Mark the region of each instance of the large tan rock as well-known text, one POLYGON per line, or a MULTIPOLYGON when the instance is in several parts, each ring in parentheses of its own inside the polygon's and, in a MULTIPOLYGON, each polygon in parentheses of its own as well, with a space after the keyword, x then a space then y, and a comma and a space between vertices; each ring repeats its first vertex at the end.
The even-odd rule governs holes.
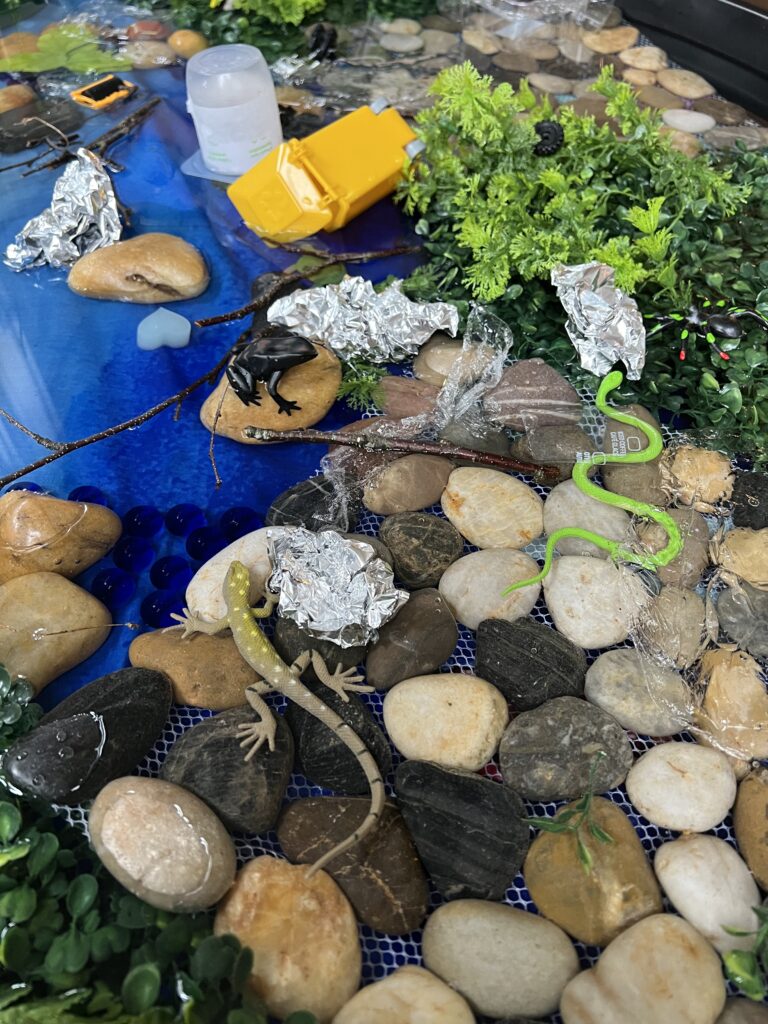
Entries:
POLYGON ((441 498, 442 509, 448 519, 469 542, 480 548, 523 548, 543 532, 543 503, 538 494, 530 487, 506 473, 482 467, 462 467, 451 473, 441 498))
POLYGON ((108 636, 111 619, 109 612, 99 601, 83 589, 56 573, 39 572, 12 579, 0 586, 0 661, 11 673, 25 676, 38 692, 58 676, 82 662, 98 649, 108 636))
POLYGON ((36 100, 38 95, 28 86, 24 84, 13 84, 0 89, 0 113, 4 113, 24 106, 36 100))
POLYGON ((148 233, 118 242, 82 256, 73 266, 68 276, 68 285, 75 293, 94 299, 106 299, 145 304, 168 303, 198 296, 208 287, 209 275, 203 256, 196 248, 177 236, 161 233, 148 233))
POLYGON ((733 813, 734 829, 740 852, 762 890, 768 890, 768 771, 761 767, 754 770, 740 783, 733 813))
POLYGON ((76 576, 100 560, 111 548, 120 536, 122 529, 120 518, 112 511, 100 505, 60 500, 37 492, 11 491, 0 497, 0 583, 35 572, 54 572, 67 577, 76 576))
POLYGON ((759 663, 745 652, 719 650, 707 652, 701 660, 699 681, 707 686, 704 701, 696 716, 696 724, 704 733, 699 739, 716 746, 731 755, 744 760, 768 758, 768 694, 763 683, 759 663))
POLYGON ((209 44, 205 36, 198 32, 187 29, 181 29, 172 33, 167 40, 167 44, 176 54, 184 59, 189 59, 197 53, 207 48, 209 44))
POLYGON ((372 512, 383 515, 406 511, 419 511, 437 503, 453 470, 453 465, 449 460, 440 456, 411 454, 387 464, 374 473, 367 482, 363 494, 363 503, 372 512))
POLYGON ((269 1014, 280 1019, 302 1009, 314 1014, 320 1024, 328 1024, 358 989, 361 972, 361 953, 354 913, 340 889, 328 874, 321 871, 308 878, 306 865, 293 865, 269 856, 260 856, 251 861, 239 872, 234 885, 218 910, 214 925, 214 934, 233 934, 255 954, 248 985, 266 1004, 269 1014))

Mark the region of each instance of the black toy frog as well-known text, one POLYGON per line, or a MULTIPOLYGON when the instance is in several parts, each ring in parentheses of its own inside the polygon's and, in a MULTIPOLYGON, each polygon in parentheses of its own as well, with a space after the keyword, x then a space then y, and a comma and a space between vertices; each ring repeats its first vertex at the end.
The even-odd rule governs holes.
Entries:
POLYGON ((238 398, 246 405, 260 405, 261 397, 256 386, 258 381, 265 382, 267 392, 278 406, 279 413, 290 414, 301 409, 298 404, 281 396, 276 389, 284 371, 313 359, 319 354, 315 346, 305 338, 286 333, 286 334, 261 337, 247 344, 236 356, 226 371, 229 382, 238 398))

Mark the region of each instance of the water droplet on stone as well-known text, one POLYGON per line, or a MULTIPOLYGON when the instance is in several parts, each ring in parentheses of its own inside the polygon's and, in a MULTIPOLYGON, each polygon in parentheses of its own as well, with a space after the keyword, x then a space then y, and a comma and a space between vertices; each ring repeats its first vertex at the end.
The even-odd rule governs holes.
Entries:
POLYGON ((26 759, 28 755, 28 751, 23 750, 16 754, 16 762, 20 762, 26 759))
POLYGON ((67 738, 67 734, 65 730, 61 729, 56 732, 56 738, 57 742, 64 742, 67 738))
POLYGON ((58 751, 58 757, 61 759, 67 759, 73 756, 74 750, 69 746, 62 746, 58 751))
POLYGON ((34 786, 41 786, 45 781, 45 776, 38 774, 33 777, 32 781, 34 786))

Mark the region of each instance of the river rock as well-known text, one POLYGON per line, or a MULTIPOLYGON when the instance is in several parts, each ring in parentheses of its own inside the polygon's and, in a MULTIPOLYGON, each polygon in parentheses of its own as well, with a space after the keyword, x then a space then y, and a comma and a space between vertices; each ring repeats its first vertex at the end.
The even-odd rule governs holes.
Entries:
MULTIPOLYGON (((393 804, 386 803, 378 824, 357 845, 329 863, 326 869, 345 894, 360 921, 373 929, 393 935, 405 935, 420 927, 426 917, 429 897, 426 877, 405 822, 393 804)), ((310 797, 292 802, 285 810, 278 825, 277 835, 284 854, 294 863, 311 864, 349 836, 360 826, 370 809, 370 797, 310 797)))
POLYGON ((646 656, 634 647, 603 652, 592 664, 586 674, 585 695, 588 700, 615 718, 624 728, 641 735, 659 737, 675 735, 687 727, 692 717, 692 697, 682 677, 675 671, 646 656))
POLYGON ((482 619, 497 618, 512 621, 529 613, 538 599, 541 587, 538 582, 504 596, 503 591, 512 584, 538 576, 539 566, 532 558, 522 552, 506 549, 487 549, 466 555, 454 562, 443 575, 439 584, 440 593, 456 619, 471 629, 477 629, 482 619))
POLYGON ((702 512, 710 512, 713 508, 731 497, 734 483, 734 475, 729 458, 721 453, 688 445, 682 445, 674 449, 667 449, 662 456, 662 472, 665 488, 676 504, 689 505, 702 512))
POLYGON ((404 607, 379 630, 379 638, 369 650, 366 662, 366 682, 377 689, 387 690, 403 679, 435 672, 453 654, 458 638, 456 623, 446 603, 437 590, 428 588, 413 593, 404 607))
POLYGON ((514 51, 502 50, 493 57, 492 63, 494 68, 524 74, 528 74, 538 72, 539 66, 538 61, 530 54, 518 51, 514 51))
POLYGON ((714 560, 728 573, 734 574, 744 581, 764 590, 768 590, 768 528, 753 530, 742 528, 736 528, 727 532, 724 539, 713 543, 712 550, 714 560))
POLYGON ((633 625, 642 614, 648 600, 648 596, 637 576, 609 561, 583 556, 562 556, 555 561, 549 574, 544 580, 545 599, 556 628, 575 644, 586 649, 596 649, 615 645, 626 639, 633 625))
POLYGON ((0 629, 0 662, 11 674, 24 676, 38 693, 49 683, 93 654, 107 639, 112 621, 108 610, 95 598, 86 591, 62 576, 51 572, 36 572, 12 579, 0 586, 0 621, 5 628, 0 629))
POLYGON ((712 116, 719 125, 732 126, 741 124, 748 116, 747 111, 739 105, 729 101, 712 97, 707 97, 693 101, 693 109, 712 116))
POLYGON ((545 93, 560 94, 570 94, 573 82, 572 80, 558 75, 537 72, 529 75, 529 84, 533 87, 545 93))
POLYGON ((660 85, 674 94, 683 98, 693 100, 712 95, 716 92, 714 87, 701 76, 691 71, 679 68, 666 68, 659 71, 658 78, 660 85))
POLYGON ((724 820, 736 797, 736 782, 733 770, 727 757, 717 750, 686 742, 670 742, 653 747, 641 756, 631 768, 626 781, 627 792, 634 806, 648 821, 662 828, 680 832, 707 832, 724 820))
POLYGON ((725 149, 733 147, 738 143, 742 144, 747 150, 763 149, 768 143, 768 132, 762 127, 747 125, 728 127, 718 127, 710 131, 707 135, 707 145, 717 149, 725 149))
POLYGON ((481 467, 462 467, 451 473, 441 499, 442 510, 453 525, 471 544, 483 548, 523 548, 542 533, 542 500, 534 490, 508 474, 481 467))
POLYGON ((279 384, 279 394, 287 400, 296 402, 299 407, 287 415, 281 414, 279 406, 266 391, 266 384, 260 381, 254 386, 260 402, 256 405, 246 405, 239 398, 224 375, 200 408, 200 419, 207 430, 213 430, 217 434, 245 444, 263 444, 258 440, 246 437, 243 432, 246 425, 281 431, 307 428, 316 424, 329 412, 335 401, 341 379, 341 364, 333 351, 315 344, 316 358, 292 367, 286 371, 279 384))
POLYGON ((664 843, 655 853, 654 868, 666 895, 676 910, 721 953, 735 949, 750 950, 754 942, 754 935, 735 936, 725 931, 726 927, 754 933, 760 925, 753 909, 760 904, 760 895, 748 868, 732 846, 716 836, 693 834, 664 843))
POLYGON ((197 53, 209 47, 208 39, 201 33, 187 29, 182 29, 174 32, 167 38, 167 43, 176 55, 186 60, 189 59, 197 53))
POLYGON ((366 483, 363 494, 363 504, 372 512, 383 515, 389 515, 400 512, 422 510, 437 503, 453 469, 452 463, 448 459, 438 456, 412 454, 396 460, 378 470, 366 483))
POLYGON ((627 464, 608 464, 602 467, 602 480, 606 490, 648 503, 661 506, 667 504, 667 496, 662 485, 661 468, 658 460, 649 463, 627 464))
POLYGON ((554 1012, 565 985, 580 970, 576 953, 568 937, 557 926, 534 914, 497 903, 468 899, 447 903, 437 909, 428 920, 423 934, 423 954, 425 966, 462 994, 477 1013, 496 1018, 525 1016, 544 1017, 554 1012))
POLYGON ((486 394, 483 404, 486 414, 497 423, 522 431, 537 427, 578 423, 581 417, 581 402, 577 392, 560 374, 541 359, 536 358, 520 361, 505 369, 498 384, 486 394))
POLYGON ((463 540, 459 532, 450 523, 436 516, 420 512, 400 512, 386 518, 380 529, 380 536, 393 555, 396 576, 401 583, 410 589, 416 589, 436 586, 446 569, 463 553, 463 540))
POLYGON ((768 773, 764 767, 757 767, 740 782, 733 814, 734 830, 740 853, 746 862, 759 885, 764 890, 768 890, 768 807, 768 773))
MULTIPOLYGON (((683 546, 680 554, 669 563, 657 567, 656 574, 663 584, 682 587, 695 587, 709 563, 709 532, 704 516, 690 508, 667 509, 672 519, 677 523, 683 540, 683 546)), ((667 545, 668 539, 667 531, 662 525, 650 520, 640 520, 636 526, 636 533, 643 550, 654 553, 659 551, 667 545)))
POLYGON ((768 474, 739 472, 736 475, 732 493, 732 512, 734 526, 757 530, 768 527, 768 474))
POLYGON ((659 85, 645 86, 638 90, 637 99, 640 106, 645 106, 661 110, 684 107, 684 103, 681 98, 659 85))
MULTIPOLYGON (((369 793, 369 785, 362 768, 353 753, 329 727, 289 700, 285 717, 294 737, 296 748, 296 768, 313 784, 345 794, 360 795, 369 793)), ((379 765, 383 776, 389 773, 392 763, 389 743, 366 706, 359 697, 351 693, 346 702, 325 687, 306 680, 306 685, 321 696, 324 703, 348 723, 379 765)))
MULTIPOLYGON (((400 452, 367 452, 353 447, 340 445, 329 445, 327 458, 331 468, 331 474, 334 478, 342 477, 345 485, 354 488, 360 487, 372 472, 400 457, 400 452)), ((342 433, 358 433, 363 430, 370 435, 391 436, 403 433, 402 421, 384 416, 375 416, 344 424, 338 431, 342 433)), ((402 436, 409 436, 413 431, 407 431, 402 436)))
POLYGON ((726 1002, 723 1012, 714 1024, 768 1024, 768 1008, 763 1004, 756 1003, 746 998, 730 998, 726 1002))
POLYGON ((565 696, 547 702, 538 708, 523 713, 514 718, 504 733, 499 746, 499 763, 504 782, 527 799, 540 802, 575 798, 583 795, 588 786, 596 752, 601 751, 606 755, 597 762, 594 777, 594 792, 600 793, 614 788, 623 782, 632 764, 632 749, 625 733, 616 720, 599 708, 577 698, 565 696))
MULTIPOLYGON (((609 800, 596 797, 591 804, 591 820, 611 836, 613 843, 603 843, 594 838, 586 827, 580 829, 578 836, 572 832, 556 833, 540 832, 532 844, 523 869, 525 884, 540 913, 551 920, 574 938, 588 945, 605 946, 620 933, 638 921, 662 910, 661 894, 642 845, 629 819, 622 810, 609 800), (585 872, 577 849, 579 838, 592 856, 591 871, 585 872)), ((567 805, 563 810, 573 810, 576 805, 567 805)))
POLYGON ((490 900, 503 900, 506 890, 519 870, 529 845, 529 827, 524 821, 526 810, 521 798, 509 788, 469 772, 444 769, 435 764, 422 761, 406 761, 397 768, 395 787, 402 814, 414 840, 421 860, 438 892, 447 899, 467 897, 490 900))
POLYGON ((407 965, 399 968, 385 978, 367 986, 357 993, 333 1019, 333 1024, 433 1024, 475 1024, 475 1018, 469 1006, 463 998, 433 974, 416 965, 407 965))
POLYGON ((128 653, 131 665, 164 673, 172 683, 174 703, 218 711, 241 706, 246 702, 245 689, 261 678, 240 655, 231 636, 227 635, 210 636, 199 632, 182 640, 182 627, 145 632, 132 641, 128 653))
MULTIPOLYGON (((272 643, 280 656, 286 664, 291 665, 303 653, 310 650, 317 650, 332 673, 339 665, 344 669, 356 667, 364 661, 366 656, 366 646, 359 645, 343 648, 331 641, 317 638, 291 620, 283 617, 277 617, 272 643)), ((310 663, 302 675, 302 679, 318 682, 314 669, 310 663)))
POLYGON ((768 592, 759 590, 747 583, 726 589, 719 596, 716 607, 720 627, 740 648, 745 650, 754 657, 768 658, 768 592))
POLYGON ((247 762, 238 735, 239 726, 254 722, 254 714, 249 707, 233 708, 213 717, 205 719, 184 732, 171 748, 161 768, 160 777, 195 794, 213 810, 230 832, 263 833, 274 827, 293 765, 294 746, 291 732, 280 715, 275 716, 277 726, 274 752, 266 744, 247 762))
POLYGON ((463 42, 468 46, 476 50, 485 55, 492 55, 498 52, 500 48, 500 44, 496 37, 490 33, 480 28, 468 28, 463 30, 462 35, 463 42))
POLYGON ((658 654, 680 669, 687 668, 697 661, 707 641, 706 611, 704 602, 700 596, 693 591, 677 587, 664 586, 659 595, 647 601, 642 617, 637 624, 637 634, 641 643, 647 646, 649 652, 658 654))
POLYGON ((567 696, 582 696, 587 663, 585 653, 556 631, 529 618, 520 618, 513 622, 497 619, 488 619, 481 622, 477 630, 476 663, 475 669, 478 675, 493 684, 503 693, 513 712, 528 711, 556 697, 567 696))
POLYGON ((640 69, 633 67, 623 68, 621 74, 622 80, 630 84, 638 87, 651 86, 656 84, 657 78, 654 71, 640 69))
MULTIPOLYGON (((701 150, 701 145, 697 137, 687 132, 678 130, 663 124, 659 130, 660 135, 666 137, 669 141, 671 149, 675 150, 691 158, 697 156, 701 150)), ((686 111, 679 111, 682 113, 688 112, 686 111)))
MULTIPOLYGON (((544 530, 548 537, 560 529, 575 527, 596 533, 610 540, 626 541, 629 535, 630 517, 624 510, 606 504, 582 492, 573 480, 567 480, 552 488, 544 504, 544 530)), ((558 541, 556 549, 562 555, 587 555, 606 559, 608 553, 589 542, 576 537, 567 537, 558 541)))
POLYGON ((126 668, 102 677, 75 691, 41 719, 36 728, 13 745, 7 755, 5 770, 10 781, 23 792, 53 803, 72 804, 90 800, 110 781, 133 771, 161 734, 171 707, 171 689, 168 679, 161 673, 144 669, 126 668))
POLYGON ((166 304, 198 296, 208 287, 209 274, 202 256, 196 248, 179 237, 161 233, 147 233, 98 249, 79 258, 70 271, 67 283, 75 293, 94 299, 108 299, 147 304, 154 303, 166 304))
POLYGON ((665 51, 655 46, 636 46, 620 52, 619 57, 623 63, 632 67, 656 72, 668 66, 668 59, 665 51))
POLYGON ((440 388, 425 381, 408 377, 391 375, 381 378, 381 386, 384 396, 382 411, 386 417, 394 419, 408 418, 433 412, 440 388))
POLYGON ((439 56, 450 53, 458 47, 459 41, 459 37, 453 33, 448 32, 437 29, 426 29, 420 34, 424 45, 424 55, 439 56))
POLYGON ((384 723, 392 743, 405 758, 430 761, 445 767, 478 771, 493 757, 510 716, 502 694, 487 682, 475 676, 458 673, 442 673, 415 677, 401 681, 386 694, 383 706, 384 723))
POLYGON ((40 493, 16 490, 0 496, 0 583, 34 572, 54 572, 70 578, 83 572, 102 558, 116 542, 122 531, 120 517, 102 505, 60 500, 40 493))
POLYGON ((768 758, 768 693, 763 682, 761 666, 751 656, 739 651, 716 650, 706 652, 701 660, 699 683, 707 685, 703 703, 696 716, 696 724, 704 731, 705 737, 697 737, 719 747, 729 753, 745 760, 768 758))
MULTIPOLYGON (((12 84, 0 89, 0 114, 25 106, 36 101, 38 96, 30 86, 23 84, 12 84)), ((4 41, 0 40, 0 45, 4 41)))
POLYGON ((236 864, 234 845, 221 822, 199 798, 172 783, 158 779, 131 776, 114 780, 102 789, 94 801, 89 814, 89 829, 92 846, 107 870, 132 894, 154 907, 176 913, 192 913, 210 908, 220 900, 231 886, 235 876, 236 864))
MULTIPOLYGON (((569 479, 579 455, 592 455, 596 449, 593 441, 586 432, 574 424, 565 424, 561 426, 551 426, 539 427, 517 439, 510 447, 510 453, 514 458, 540 465, 558 466, 561 480, 569 479)), ((594 475, 595 469, 591 468, 590 475, 594 475)))
POLYGON ((560 38, 558 41, 558 48, 561 55, 568 60, 580 64, 587 64, 594 58, 594 52, 579 39, 560 38))
POLYGON ((603 54, 611 54, 620 52, 636 46, 639 38, 639 33, 637 29, 631 26, 626 25, 618 27, 583 33, 583 42, 595 52, 603 54))
MULTIPOLYGON (((602 445, 604 453, 623 456, 629 451, 637 452, 646 450, 649 443, 647 436, 639 427, 623 423, 608 417, 605 423, 602 445)), ((661 427, 656 417, 646 408, 637 404, 631 404, 622 407, 622 411, 646 423, 661 433, 661 427)))
POLYGON ((666 125, 676 130, 693 134, 699 134, 704 133, 715 127, 716 122, 711 116, 697 111, 685 109, 671 109, 664 112, 663 120, 666 125))
POLYGON ((414 53, 423 49, 424 45, 423 41, 419 35, 390 32, 381 36, 378 43, 385 49, 395 54, 414 53))
POLYGON ((417 378, 439 388, 441 387, 457 359, 463 354, 463 344, 461 340, 452 338, 443 332, 437 332, 419 351, 413 363, 413 372, 417 378))
POLYGON ((602 954, 596 966, 581 973, 566 986, 559 1006, 565 1024, 711 1024, 725 1003, 725 988, 720 960, 708 942, 684 920, 671 914, 657 914, 638 922, 614 940, 602 954))
POLYGON ((335 527, 343 531, 354 530, 359 510, 359 503, 356 494, 339 494, 332 480, 322 473, 294 485, 275 498, 267 511, 265 519, 267 526, 299 526, 315 531, 335 527))

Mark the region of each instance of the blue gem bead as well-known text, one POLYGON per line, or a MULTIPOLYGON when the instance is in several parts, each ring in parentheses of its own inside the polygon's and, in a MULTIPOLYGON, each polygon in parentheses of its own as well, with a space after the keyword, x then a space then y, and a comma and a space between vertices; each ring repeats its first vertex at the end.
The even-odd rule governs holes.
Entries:
POLYGON ((126 603, 134 595, 136 588, 136 582, 133 576, 121 569, 115 568, 101 571, 94 578, 91 585, 92 594, 110 608, 117 607, 126 603))
POLYGON ((143 537, 152 537, 163 527, 163 517, 159 510, 153 506, 147 505, 140 505, 129 510, 122 518, 124 528, 127 533, 143 537))
POLYGON ((183 592, 155 591, 146 596, 142 602, 140 608, 141 617, 146 624, 154 628, 162 628, 178 624, 171 617, 171 612, 181 613, 184 606, 184 596, 183 592))
POLYGON ((98 488, 93 486, 85 485, 76 488, 69 493, 68 500, 78 502, 84 502, 106 506, 108 503, 106 495, 98 488))
POLYGON ((264 526, 263 520, 254 509, 244 506, 239 506, 228 509, 219 519, 219 526, 227 538, 231 542, 264 526))
POLYGON ((145 538, 128 535, 117 541, 112 553, 112 558, 116 566, 127 571, 138 572, 144 571, 152 564, 155 554, 153 547, 145 538))
POLYGON ((22 481, 24 480, 10 484, 5 491, 26 490, 32 492, 43 492, 43 488, 39 485, 31 481, 22 481))
POLYGON ((187 536, 194 530, 205 526, 206 520, 202 509, 191 503, 182 503, 171 508, 166 515, 165 522, 167 529, 173 534, 179 536, 187 536))
POLYGON ((193 571, 187 560, 176 554, 158 559, 150 570, 150 579, 153 585, 160 590, 185 590, 193 575, 193 571))
POLYGON ((217 528, 205 526, 192 531, 187 539, 186 548, 189 555, 196 560, 206 561, 229 544, 227 537, 217 528))

